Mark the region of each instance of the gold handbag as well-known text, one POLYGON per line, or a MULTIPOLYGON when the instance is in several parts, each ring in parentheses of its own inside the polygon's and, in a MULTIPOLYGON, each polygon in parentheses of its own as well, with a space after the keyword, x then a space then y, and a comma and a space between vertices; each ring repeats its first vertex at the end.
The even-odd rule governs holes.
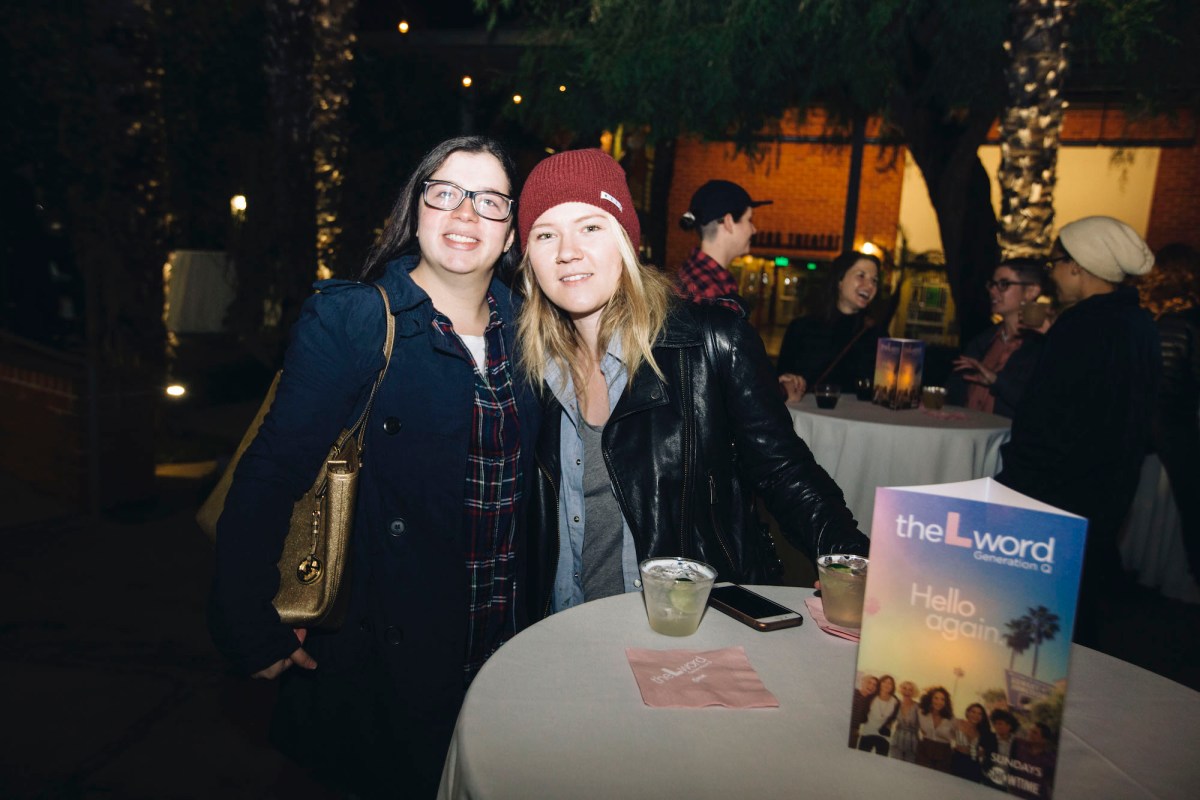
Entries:
MULTIPOLYGON (((312 487, 294 504, 288 530, 278 564, 280 584, 273 603, 283 623, 296 627, 332 629, 339 627, 344 617, 345 592, 339 591, 348 571, 358 481, 367 422, 375 396, 386 375, 394 340, 395 322, 385 290, 375 285, 383 300, 386 321, 385 362, 376 379, 367 402, 358 420, 339 435, 321 466, 312 487)), ((222 513, 237 465, 255 436, 273 401, 281 373, 276 376, 258 412, 213 491, 198 511, 195 519, 207 535, 215 541, 217 521, 222 513)))

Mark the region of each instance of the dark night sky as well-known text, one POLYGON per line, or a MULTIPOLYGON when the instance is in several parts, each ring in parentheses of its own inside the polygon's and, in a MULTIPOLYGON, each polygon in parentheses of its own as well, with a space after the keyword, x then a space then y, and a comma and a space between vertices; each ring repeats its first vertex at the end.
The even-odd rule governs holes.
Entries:
MULTIPOLYGON (((438 30, 481 28, 485 25, 487 15, 475 12, 473 0, 363 0, 359 0, 359 11, 360 31, 377 31, 393 29, 401 19, 407 20, 413 28, 425 27, 438 30)), ((504 19, 510 15, 501 15, 504 19)))

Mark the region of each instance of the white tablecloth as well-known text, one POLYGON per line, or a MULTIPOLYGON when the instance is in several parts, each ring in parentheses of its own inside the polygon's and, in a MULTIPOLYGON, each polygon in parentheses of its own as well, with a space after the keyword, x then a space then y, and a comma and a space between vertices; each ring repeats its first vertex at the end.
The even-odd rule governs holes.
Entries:
POLYGON ((1127 519, 1121 545, 1122 558, 1126 568, 1135 571, 1140 584, 1159 590, 1164 596, 1190 603, 1200 603, 1200 587, 1191 573, 1183 542, 1183 531, 1168 476, 1157 455, 1150 455, 1144 460, 1139 486, 1127 519))
MULTIPOLYGON (((439 797, 478 800, 557 798, 671 798, 731 800, 737 798, 997 798, 995 790, 932 770, 846 747, 857 645, 822 633, 810 618, 801 627, 762 634, 710 609, 696 634, 682 639, 664 636, 649 630, 640 594, 632 593, 584 604, 532 626, 499 650, 484 667, 468 692, 446 760, 439 797), (775 709, 652 709, 644 705, 624 652, 625 648, 710 649, 743 644, 753 667, 781 705, 775 709)), ((1194 798, 1200 783, 1200 761, 1192 752, 1200 730, 1200 693, 1106 655, 1074 646, 1055 793, 1056 798, 1194 798)), ((797 610, 812 590, 789 587, 762 587, 757 590, 797 610)))
POLYGON ((919 409, 893 410, 843 394, 835 410, 818 409, 811 394, 797 404, 789 404, 795 430, 842 489, 861 530, 870 535, 875 493, 877 487, 939 484, 995 476, 1000 464, 999 448, 1009 439, 1011 421, 999 416, 948 406, 943 411, 944 416, 964 417, 945 419, 919 409))

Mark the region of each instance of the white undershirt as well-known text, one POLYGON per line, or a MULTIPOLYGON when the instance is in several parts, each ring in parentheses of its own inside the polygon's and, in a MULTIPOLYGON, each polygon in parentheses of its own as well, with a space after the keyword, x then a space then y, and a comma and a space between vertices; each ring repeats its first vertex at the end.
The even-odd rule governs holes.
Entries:
POLYGON ((459 334, 460 338, 469 351, 477 368, 482 374, 486 369, 486 341, 484 335, 467 335, 459 334))

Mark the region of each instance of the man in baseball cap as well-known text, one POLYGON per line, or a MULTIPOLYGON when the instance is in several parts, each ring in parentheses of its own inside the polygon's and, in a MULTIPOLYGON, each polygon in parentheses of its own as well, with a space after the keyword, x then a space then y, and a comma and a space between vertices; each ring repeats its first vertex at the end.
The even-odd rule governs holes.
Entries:
POLYGON ((681 296, 697 301, 720 301, 748 314, 748 305, 738 293, 737 283, 727 268, 735 258, 749 253, 751 240, 756 230, 753 221, 754 208, 769 204, 771 200, 753 200, 743 187, 730 181, 711 180, 701 186, 693 195, 688 211, 681 216, 680 225, 684 230, 697 230, 701 243, 694 249, 679 271, 676 290, 681 296))

